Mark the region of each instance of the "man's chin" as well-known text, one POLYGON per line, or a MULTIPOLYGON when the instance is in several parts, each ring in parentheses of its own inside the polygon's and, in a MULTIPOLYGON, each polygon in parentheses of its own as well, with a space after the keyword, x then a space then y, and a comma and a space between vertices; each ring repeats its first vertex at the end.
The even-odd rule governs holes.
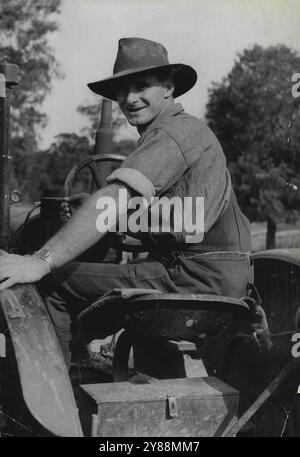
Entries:
POLYGON ((143 121, 145 120, 139 119, 128 119, 129 124, 132 126, 136 127, 141 126, 147 123, 147 122, 143 121))

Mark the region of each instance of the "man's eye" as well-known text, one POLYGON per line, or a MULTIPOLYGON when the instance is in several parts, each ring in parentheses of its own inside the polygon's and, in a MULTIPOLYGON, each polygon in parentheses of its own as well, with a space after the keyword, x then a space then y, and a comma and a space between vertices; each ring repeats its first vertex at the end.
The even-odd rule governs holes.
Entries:
POLYGON ((123 98, 125 96, 126 92, 123 88, 119 87, 121 88, 117 89, 116 93, 116 97, 119 98, 123 98))
POLYGON ((145 83, 137 83, 139 84, 135 84, 137 85, 135 86, 137 90, 144 90, 147 86, 147 84, 145 83))

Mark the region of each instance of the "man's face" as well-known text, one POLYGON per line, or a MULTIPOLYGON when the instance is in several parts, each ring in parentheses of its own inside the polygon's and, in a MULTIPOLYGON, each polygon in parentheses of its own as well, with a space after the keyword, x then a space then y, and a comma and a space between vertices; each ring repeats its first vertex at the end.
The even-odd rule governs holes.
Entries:
POLYGON ((136 75, 121 82, 116 91, 116 97, 119 104, 120 108, 130 124, 137 127, 145 126, 154 120, 160 113, 169 101, 173 90, 169 86, 168 84, 160 82, 156 76, 151 74, 144 74, 142 75, 136 75))

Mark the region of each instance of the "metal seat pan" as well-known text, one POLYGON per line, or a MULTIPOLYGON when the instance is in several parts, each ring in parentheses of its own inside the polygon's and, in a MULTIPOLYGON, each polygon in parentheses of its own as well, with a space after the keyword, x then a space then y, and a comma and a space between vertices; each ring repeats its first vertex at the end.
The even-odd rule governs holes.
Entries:
POLYGON ((130 300, 131 311, 125 315, 125 328, 133 332, 137 335, 152 337, 157 338, 197 340, 197 339, 215 335, 231 324, 234 318, 238 315, 248 315, 249 309, 248 305, 242 300, 224 296, 209 295, 201 294, 163 294, 149 295, 130 300))
POLYGON ((178 308, 178 307, 182 308, 183 306, 188 308, 202 310, 206 309, 218 311, 226 311, 234 313, 241 311, 249 311, 249 306, 243 299, 239 299, 221 295, 203 294, 188 294, 166 293, 159 294, 154 294, 142 296, 130 299, 129 303, 134 310, 138 305, 142 308, 160 308, 165 307, 178 308))
POLYGON ((80 314, 79 319, 79 330, 87 337, 102 338, 123 328, 129 329, 135 333, 147 336, 165 338, 196 339, 205 335, 212 335, 221 331, 232 322, 236 316, 248 316, 249 308, 245 300, 224 296, 201 294, 192 294, 162 293, 160 291, 124 289, 115 291, 101 298, 80 314))

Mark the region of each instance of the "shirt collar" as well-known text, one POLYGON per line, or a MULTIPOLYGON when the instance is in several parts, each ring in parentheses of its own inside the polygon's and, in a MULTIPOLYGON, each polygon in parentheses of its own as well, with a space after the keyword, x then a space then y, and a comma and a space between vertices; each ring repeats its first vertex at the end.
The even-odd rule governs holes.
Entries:
POLYGON ((166 118, 174 116, 180 112, 184 111, 184 109, 181 104, 182 103, 176 102, 161 112, 145 130, 141 135, 138 142, 142 142, 142 141, 146 134, 147 134, 154 129, 160 126, 161 121, 166 118))

